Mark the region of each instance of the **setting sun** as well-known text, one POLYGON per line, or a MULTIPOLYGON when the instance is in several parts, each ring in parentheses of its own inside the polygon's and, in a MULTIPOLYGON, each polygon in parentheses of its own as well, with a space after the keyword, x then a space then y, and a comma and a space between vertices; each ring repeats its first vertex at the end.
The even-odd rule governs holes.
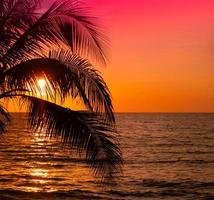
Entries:
POLYGON ((42 89, 45 87, 46 83, 47 82, 43 79, 39 79, 38 82, 39 87, 42 89))

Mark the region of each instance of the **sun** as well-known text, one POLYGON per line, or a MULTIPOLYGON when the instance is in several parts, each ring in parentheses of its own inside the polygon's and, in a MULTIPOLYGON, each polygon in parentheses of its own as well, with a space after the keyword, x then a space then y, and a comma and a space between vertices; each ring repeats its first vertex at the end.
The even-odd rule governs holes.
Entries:
POLYGON ((46 80, 42 78, 37 80, 38 86, 38 90, 37 88, 38 92, 37 90, 39 96, 42 95, 43 97, 46 93, 46 89, 47 85, 46 87, 47 83, 46 80))
POLYGON ((43 79, 39 79, 38 82, 39 87, 42 89, 44 89, 46 85, 46 81, 43 79))

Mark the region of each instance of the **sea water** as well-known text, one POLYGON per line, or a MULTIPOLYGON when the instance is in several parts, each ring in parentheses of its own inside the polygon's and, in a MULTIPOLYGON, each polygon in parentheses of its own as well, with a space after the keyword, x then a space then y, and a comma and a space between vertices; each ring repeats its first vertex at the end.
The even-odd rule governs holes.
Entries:
POLYGON ((118 139, 123 155, 124 160, 123 173, 119 175, 114 183, 110 182, 99 183, 83 160, 79 158, 68 149, 63 147, 59 142, 52 140, 48 140, 44 135, 34 132, 27 127, 27 114, 21 113, 12 113, 13 120, 8 126, 8 132, 0 137, 0 200, 33 199, 55 199, 59 200, 78 199, 126 199, 130 200, 139 199, 198 199, 214 199, 214 114, 196 114, 168 113, 163 114, 159 113, 120 113, 116 114, 118 134, 118 139))

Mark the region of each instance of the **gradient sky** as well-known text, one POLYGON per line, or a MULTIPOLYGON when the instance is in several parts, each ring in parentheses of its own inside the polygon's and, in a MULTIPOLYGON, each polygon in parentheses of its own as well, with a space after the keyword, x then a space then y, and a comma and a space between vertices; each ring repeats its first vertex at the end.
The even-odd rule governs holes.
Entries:
POLYGON ((105 28, 111 42, 111 58, 107 68, 99 67, 112 93, 115 111, 124 112, 214 112, 214 11, 214 0, 88 0, 82 1, 92 8, 92 13, 100 18, 100 22, 105 28))
POLYGON ((121 1, 117 0, 89 0, 90 4, 101 18, 104 25, 108 28, 111 42, 111 61, 106 69, 101 70, 111 90, 116 111, 135 111, 158 112, 214 112, 214 106, 214 20, 214 0, 125 0, 121 1))

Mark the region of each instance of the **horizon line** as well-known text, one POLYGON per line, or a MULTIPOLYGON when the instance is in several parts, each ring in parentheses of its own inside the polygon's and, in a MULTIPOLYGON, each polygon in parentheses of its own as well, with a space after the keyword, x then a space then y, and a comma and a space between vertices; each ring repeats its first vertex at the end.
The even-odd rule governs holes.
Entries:
MULTIPOLYGON (((214 111, 209 112, 203 111, 205 112, 197 112, 197 111, 195 112, 191 111, 193 112, 183 111, 168 111, 170 112, 164 111, 150 111, 152 112, 148 111, 122 111, 118 112, 114 112, 114 113, 119 114, 125 113, 130 114, 128 113, 133 114, 131 113, 135 114, 134 113, 138 114, 136 113, 142 114, 140 113, 148 114, 146 113, 151 114, 165 114, 163 113, 171 114, 169 113, 174 114, 214 114, 214 111)), ((8 113, 29 113, 27 112, 18 112, 15 111, 11 112, 8 113)), ((81 111, 83 111, 82 109, 81 111)))

